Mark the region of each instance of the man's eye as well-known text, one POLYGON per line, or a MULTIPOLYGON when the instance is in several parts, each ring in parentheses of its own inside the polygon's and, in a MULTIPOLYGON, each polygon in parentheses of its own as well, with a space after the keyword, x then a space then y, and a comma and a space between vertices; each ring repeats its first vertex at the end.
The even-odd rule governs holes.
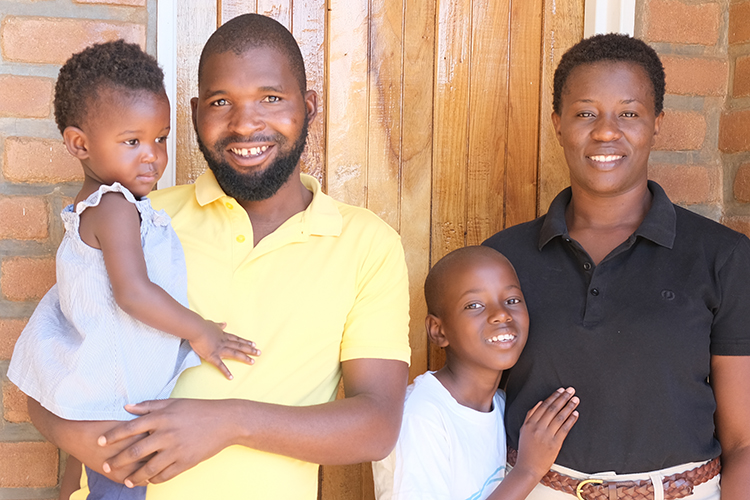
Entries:
POLYGON ((224 106, 228 104, 227 100, 225 99, 219 99, 217 100, 212 102, 211 105, 212 106, 224 106))
POLYGON ((586 118, 590 118, 594 116, 594 114, 590 112, 582 112, 577 114, 578 117, 586 118))
POLYGON ((264 102, 275 103, 281 101, 281 98, 277 96, 268 96, 264 98, 264 102))
POLYGON ((132 139, 124 141, 126 145, 133 146, 138 145, 139 142, 138 139, 132 139))
POLYGON ((637 113, 633 112, 626 112, 622 113, 622 116, 628 118, 634 118, 638 116, 637 113))

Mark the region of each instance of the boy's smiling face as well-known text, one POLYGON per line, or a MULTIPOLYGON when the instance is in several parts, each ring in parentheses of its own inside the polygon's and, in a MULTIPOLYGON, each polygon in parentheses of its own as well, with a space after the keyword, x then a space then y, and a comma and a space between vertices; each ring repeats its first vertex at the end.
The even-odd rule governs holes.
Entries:
POLYGON ((524 299, 517 276, 511 264, 499 253, 482 252, 459 259, 447 268, 442 279, 439 308, 435 315, 428 316, 428 332, 436 343, 446 348, 449 362, 498 372, 509 368, 515 364, 527 340, 529 320, 524 299))

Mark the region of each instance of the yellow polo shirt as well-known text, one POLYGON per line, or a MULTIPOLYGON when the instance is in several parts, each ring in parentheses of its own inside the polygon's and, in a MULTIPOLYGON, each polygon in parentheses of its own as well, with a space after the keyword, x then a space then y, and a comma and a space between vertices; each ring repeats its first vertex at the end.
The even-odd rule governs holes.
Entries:
MULTIPOLYGON (((253 366, 225 360, 235 379, 229 382, 214 366, 206 363, 182 373, 172 397, 215 399, 234 398, 297 406, 320 404, 334 399, 340 379, 340 361, 363 358, 410 360, 408 340, 408 285, 404 255, 398 234, 370 211, 337 202, 320 191, 320 185, 313 177, 302 175, 303 184, 314 194, 311 204, 253 247, 253 229, 244 208, 222 191, 210 170, 191 184, 151 193, 153 208, 166 210, 183 245, 187 263, 189 306, 207 319, 227 323, 227 331, 256 342, 262 353, 253 366)), ((317 495, 317 465, 234 445, 165 484, 148 486, 148 500, 223 499, 315 499, 317 495)))

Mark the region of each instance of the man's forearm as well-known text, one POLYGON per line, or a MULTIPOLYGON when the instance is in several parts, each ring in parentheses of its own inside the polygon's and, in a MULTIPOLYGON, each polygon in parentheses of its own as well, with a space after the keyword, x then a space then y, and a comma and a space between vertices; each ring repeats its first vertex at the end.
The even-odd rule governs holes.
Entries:
MULTIPOLYGON (((63 419, 53 414, 44 408, 35 400, 28 398, 28 409, 32 422, 42 435, 51 442, 69 454, 75 457, 93 470, 105 474, 102 467, 107 459, 139 440, 142 436, 137 436, 127 439, 108 449, 103 448, 96 443, 98 437, 120 423, 113 421, 73 421, 63 419)), ((114 474, 106 474, 110 479, 121 481, 140 465, 136 463, 129 468, 125 467, 114 474)))
POLYGON ((145 466, 128 478, 134 485, 167 480, 209 458, 228 446, 239 445, 320 464, 346 464, 381 459, 390 452, 399 434, 408 369, 405 362, 382 360, 356 360, 342 364, 346 399, 305 407, 292 407, 242 400, 198 400, 180 399, 149 402, 129 408, 143 417, 123 424, 103 435, 107 445, 141 434, 148 435, 136 445, 106 462, 114 470, 130 466, 133 462, 151 457, 145 466))

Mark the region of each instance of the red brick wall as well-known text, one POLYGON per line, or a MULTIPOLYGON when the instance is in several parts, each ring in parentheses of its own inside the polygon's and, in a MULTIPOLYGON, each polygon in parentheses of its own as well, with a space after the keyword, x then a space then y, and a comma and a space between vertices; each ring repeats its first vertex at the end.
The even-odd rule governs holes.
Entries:
POLYGON ((25 397, 5 376, 14 344, 39 299, 55 281, 54 254, 63 233, 58 212, 77 194, 82 176, 80 165, 66 151, 53 119, 52 102, 54 84, 60 65, 73 53, 92 43, 120 38, 138 43, 151 53, 155 52, 155 0, 49 0, 42 2, 17 1, 3 2, 0 21, 0 498, 57 499, 61 455, 57 449, 42 438, 29 421, 25 397))
POLYGON ((667 81, 664 124, 651 157, 650 177, 661 183, 674 201, 744 232, 750 235, 750 0, 638 0, 636 35, 647 41, 659 52, 665 66, 667 81))

